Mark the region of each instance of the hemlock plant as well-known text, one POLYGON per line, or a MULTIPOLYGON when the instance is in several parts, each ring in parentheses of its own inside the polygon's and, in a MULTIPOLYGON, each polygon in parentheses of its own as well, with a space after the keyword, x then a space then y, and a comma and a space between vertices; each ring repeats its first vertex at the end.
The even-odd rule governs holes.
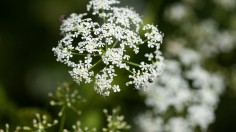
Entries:
POLYGON ((57 46, 53 48, 57 60, 65 64, 72 69, 69 72, 75 82, 79 84, 82 82, 89 83, 93 82, 95 91, 104 96, 108 96, 112 92, 120 92, 120 87, 118 84, 114 84, 114 80, 118 75, 117 69, 126 70, 129 79, 125 85, 132 85, 137 89, 143 89, 157 77, 162 72, 164 64, 164 60, 160 51, 160 44, 162 43, 163 35, 157 28, 158 27, 150 24, 144 25, 142 24, 142 20, 138 14, 130 8, 117 7, 113 6, 120 3, 116 0, 91 0, 87 6, 88 13, 78 14, 73 13, 66 19, 62 20, 61 31, 63 37, 59 42, 57 46), (131 62, 131 54, 139 55, 140 47, 144 45, 149 49, 144 55, 147 61, 135 62, 131 62), (94 70, 97 65, 102 68, 97 72, 94 70), (139 34, 142 29, 144 33, 144 35, 139 34), (94 16, 94 19, 90 18, 91 14, 94 16), (133 53, 129 53, 131 49, 133 53))

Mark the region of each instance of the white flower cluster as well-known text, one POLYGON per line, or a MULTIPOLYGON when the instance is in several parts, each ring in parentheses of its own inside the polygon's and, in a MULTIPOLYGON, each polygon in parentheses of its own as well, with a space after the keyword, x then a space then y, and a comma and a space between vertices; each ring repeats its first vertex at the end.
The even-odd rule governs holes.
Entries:
MULTIPOLYGON (((179 2, 172 4, 170 7, 165 10, 165 19, 172 24, 175 25, 179 26, 180 32, 184 34, 186 41, 192 46, 190 47, 194 47, 206 57, 213 57, 221 53, 224 53, 232 51, 236 46, 236 37, 235 39, 236 32, 231 28, 227 29, 227 28, 223 29, 218 25, 217 21, 212 18, 205 19, 200 21, 198 17, 197 19, 197 14, 194 9, 194 8, 193 4, 192 6, 185 2, 179 2), (191 33, 188 32, 191 31, 191 33)), ((235 6, 235 0, 213 0, 218 2, 220 2, 218 3, 224 2, 235 6)), ((179 32, 173 36, 178 37, 180 37, 179 32)), ((181 33, 181 37, 183 36, 181 33)))
POLYGON ((232 50, 236 45, 236 43, 235 32, 228 30, 223 31, 219 30, 219 28, 216 22, 212 19, 206 19, 208 20, 203 20, 202 22, 191 25, 193 31, 192 32, 192 40, 196 40, 195 41, 197 47, 201 52, 207 56, 211 57, 223 52, 228 52, 232 50))
POLYGON ((165 9, 165 13, 166 19, 174 24, 179 24, 179 23, 184 21, 190 16, 191 12, 191 11, 188 6, 181 3, 176 3, 172 5, 168 8, 167 9, 166 11, 165 9))
POLYGON ((142 20, 138 14, 130 8, 114 7, 113 5, 120 3, 116 0, 91 0, 87 6, 88 12, 92 12, 92 15, 97 16, 98 22, 94 22, 92 18, 88 18, 88 13, 78 15, 74 13, 64 20, 62 20, 61 30, 63 37, 59 42, 58 46, 53 49, 58 61, 62 62, 72 68, 72 70, 68 72, 79 85, 82 82, 89 83, 94 81, 95 85, 94 89, 100 94, 108 97, 111 91, 116 92, 120 92, 120 87, 118 84, 114 84, 114 79, 117 75, 117 68, 126 70, 130 75, 128 76, 131 80, 126 83, 126 85, 133 85, 136 89, 146 88, 148 83, 155 78, 160 75, 163 68, 163 62, 164 60, 159 50, 164 35, 158 30, 156 26, 148 24, 143 26, 144 35, 140 35, 139 31, 142 24, 142 20), (149 60, 146 62, 131 62, 131 56, 130 49, 135 54, 139 53, 139 47, 145 45, 150 48, 144 56, 149 60), (98 65, 103 68, 97 73, 94 72, 93 68, 98 65))
MULTIPOLYGON (((219 95, 224 91, 224 85, 223 78, 218 74, 209 73, 200 66, 198 62, 194 61, 190 64, 191 63, 182 64, 176 61, 172 60, 168 60, 166 63, 165 71, 161 77, 144 92, 143 92, 147 97, 145 102, 148 106, 152 107, 152 111, 141 115, 138 118, 138 124, 141 128, 142 131, 149 132, 193 132, 198 126, 202 131, 206 131, 208 127, 215 119, 214 112, 216 108, 219 101, 219 95)), ((187 56, 189 54, 184 54, 187 56)))
MULTIPOLYGON (((214 61, 216 55, 228 52, 232 52, 236 46, 235 31, 230 24, 226 26, 222 24, 218 17, 214 16, 208 16, 212 19, 200 18, 198 12, 195 11, 204 6, 203 1, 189 0, 182 0, 182 2, 178 2, 171 5, 165 11, 165 20, 166 20, 177 29, 177 32, 171 32, 166 40, 166 50, 165 54, 171 58, 166 63, 165 71, 161 77, 145 91, 141 93, 146 96, 145 104, 151 109, 141 114, 137 118, 137 125, 140 126, 140 131, 151 132, 193 132, 197 131, 206 132, 210 124, 214 122, 215 118, 214 112, 219 102, 219 98, 226 86, 223 75, 217 73, 209 72, 201 66, 203 64, 207 66, 213 62, 215 67, 222 68, 218 63, 214 61)), ((213 11, 220 12, 219 7, 214 7, 213 11)), ((223 3, 235 3, 230 0, 227 0, 223 3)), ((216 2, 220 3, 224 0, 213 0, 216 2)), ((225 15, 221 19, 225 20, 225 15)), ((152 57, 151 55, 147 55, 147 57, 152 57)))
POLYGON ((167 40, 167 51, 171 56, 178 57, 179 60, 181 64, 187 65, 187 66, 192 64, 195 63, 199 63, 204 59, 202 55, 202 53, 200 56, 199 52, 189 48, 185 48, 188 46, 186 46, 187 42, 185 39, 181 38, 173 38, 175 39, 171 39, 167 40))

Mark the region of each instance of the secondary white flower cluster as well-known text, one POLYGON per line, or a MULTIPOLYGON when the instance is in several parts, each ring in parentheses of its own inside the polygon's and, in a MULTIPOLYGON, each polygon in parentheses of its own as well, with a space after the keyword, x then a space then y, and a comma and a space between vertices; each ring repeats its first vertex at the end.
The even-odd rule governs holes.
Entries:
POLYGON ((165 19, 172 23, 176 25, 176 24, 180 24, 180 22, 182 22, 188 19, 191 15, 191 11, 187 5, 180 3, 174 3, 174 4, 170 6, 170 7, 165 10, 165 17, 166 15, 165 19))
MULTIPOLYGON (((174 25, 178 25, 180 30, 180 32, 184 34, 186 40, 189 45, 189 46, 194 47, 206 57, 213 57, 219 54, 229 52, 233 50, 236 46, 236 37, 235 39, 236 32, 230 28, 221 29, 221 28, 218 22, 212 18, 211 18, 200 20, 197 18, 197 14, 194 9, 194 6, 192 6, 185 2, 179 2, 175 3, 165 10, 165 19, 169 22, 174 25), (191 31, 191 33, 188 32, 191 31)), ((235 3, 234 0, 214 0, 214 1, 227 3, 230 5, 230 3, 235 3)), ((173 36, 177 37, 180 37, 179 32, 173 36)), ((181 38, 183 36, 181 33, 181 38)))
MULTIPOLYGON (((207 130, 210 124, 214 122, 215 118, 214 112, 219 102, 219 98, 226 86, 224 75, 213 72, 209 72, 201 66, 202 64, 215 71, 215 68, 209 67, 213 65, 218 69, 225 67, 215 61, 215 57, 234 50, 236 46, 235 32, 233 27, 235 26, 233 19, 225 25, 221 22, 227 17, 231 19, 231 15, 224 13, 225 16, 220 18, 220 15, 209 16, 199 17, 199 8, 209 5, 203 1, 189 0, 183 0, 169 6, 165 11, 165 18, 177 32, 171 32, 166 39, 166 50, 165 54, 171 59, 166 62, 166 68, 162 76, 144 92, 142 92, 146 97, 145 104, 150 107, 150 110, 138 116, 136 121, 141 130, 139 131, 152 132, 192 132, 199 131, 203 132, 207 130)), ((213 10, 214 14, 225 10, 216 5, 213 10)), ((223 2, 226 3, 232 3, 236 3, 229 0, 223 2)), ((220 3, 224 0, 213 0, 218 3, 220 3)), ((230 72, 233 70, 229 70, 226 72, 230 72)), ((222 3, 221 6, 225 6, 222 3)))
MULTIPOLYGON (((203 20, 203 21, 190 26, 192 27, 192 34, 190 35, 196 44, 196 45, 199 50, 200 51, 207 56, 211 57, 221 53, 229 52, 230 51, 236 47, 236 43, 235 32, 234 32, 230 30, 220 30, 217 23, 212 19, 203 20)), ((190 25, 189 26, 186 27, 189 27, 190 25)))
MULTIPOLYGON (((202 131, 206 131, 208 127, 215 119, 214 112, 216 108, 219 101, 219 97, 224 89, 224 85, 223 78, 218 74, 209 73, 200 66, 198 61, 194 61, 195 57, 196 56, 192 56, 193 60, 191 63, 182 64, 177 61, 172 60, 168 60, 166 63, 165 71, 161 77, 145 91, 142 93, 147 96, 145 103, 152 108, 152 111, 149 111, 139 116, 137 121, 142 131, 149 132, 193 132, 198 126, 202 131)), ((191 60, 191 56, 187 59, 191 60)), ((189 48, 188 52, 192 51, 189 48)), ((185 56, 189 56, 186 53, 185 56)), ((191 52, 195 53, 194 51, 191 52)))
POLYGON ((141 36, 139 32, 142 25, 142 21, 139 15, 131 8, 115 7, 114 5, 120 2, 116 0, 91 0, 87 6, 87 10, 93 14, 97 22, 94 22, 87 13, 76 15, 78 14, 72 13, 69 17, 62 21, 61 30, 63 37, 59 42, 58 46, 53 49, 58 61, 62 62, 72 68, 72 70, 68 72, 79 85, 82 81, 86 83, 94 82, 94 89, 100 94, 104 96, 109 96, 110 92, 119 92, 121 87, 117 84, 114 84, 114 80, 117 75, 117 69, 125 69, 129 75, 130 80, 125 85, 133 85, 136 89, 146 88, 148 83, 155 79, 162 72, 164 60, 159 49, 162 42, 163 34, 158 30, 156 26, 148 24, 143 26, 142 30, 147 33, 141 36), (138 54, 140 50, 140 46, 146 46, 147 52, 143 54, 149 59, 145 62, 131 62, 131 50, 134 54, 138 54), (98 65, 103 68, 98 72, 94 72, 94 67, 98 65))

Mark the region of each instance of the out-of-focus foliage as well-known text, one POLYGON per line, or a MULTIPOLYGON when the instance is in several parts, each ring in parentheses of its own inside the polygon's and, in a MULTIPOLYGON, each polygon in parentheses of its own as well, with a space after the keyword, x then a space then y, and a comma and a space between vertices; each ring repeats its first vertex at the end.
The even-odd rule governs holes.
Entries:
POLYGON ((4 121, 10 121, 10 119, 13 119, 16 114, 15 115, 16 110, 15 112, 16 109, 13 103, 11 103, 13 102, 9 100, 7 96, 6 98, 6 94, 5 91, 1 85, 0 83, 0 107, 1 105, 0 110, 0 122, 1 126, 0 124, 1 128, 4 124, 3 120, 4 121))

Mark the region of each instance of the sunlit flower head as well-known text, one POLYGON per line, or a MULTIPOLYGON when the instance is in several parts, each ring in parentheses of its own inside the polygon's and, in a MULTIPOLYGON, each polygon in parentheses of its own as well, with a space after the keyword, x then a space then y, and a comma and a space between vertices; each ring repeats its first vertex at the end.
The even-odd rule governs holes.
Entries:
POLYGON ((117 69, 125 70, 129 79, 126 84, 133 86, 137 89, 143 89, 147 87, 148 83, 152 82, 152 80, 161 74, 164 64, 164 60, 160 51, 159 50, 164 35, 158 30, 156 26, 150 24, 144 25, 142 24, 142 20, 138 14, 131 8, 116 7, 114 6, 120 2, 116 0, 91 0, 87 6, 87 10, 89 13, 79 14, 80 15, 74 13, 62 21, 61 30, 63 37, 59 42, 57 47, 52 49, 57 57, 57 60, 67 65, 72 69, 69 72, 73 79, 79 84, 82 82, 89 83, 94 82, 94 89, 100 94, 104 96, 109 96, 110 92, 120 92, 120 84, 114 84, 114 79, 119 75, 117 69), (140 55, 141 53, 143 57, 142 61, 131 62, 131 59, 136 55, 140 55), (148 50, 140 52, 140 46, 148 50), (89 12, 94 16, 94 19, 90 18, 89 12), (100 67, 100 73, 94 70, 100 67), (141 29, 144 34, 138 33, 141 29))

